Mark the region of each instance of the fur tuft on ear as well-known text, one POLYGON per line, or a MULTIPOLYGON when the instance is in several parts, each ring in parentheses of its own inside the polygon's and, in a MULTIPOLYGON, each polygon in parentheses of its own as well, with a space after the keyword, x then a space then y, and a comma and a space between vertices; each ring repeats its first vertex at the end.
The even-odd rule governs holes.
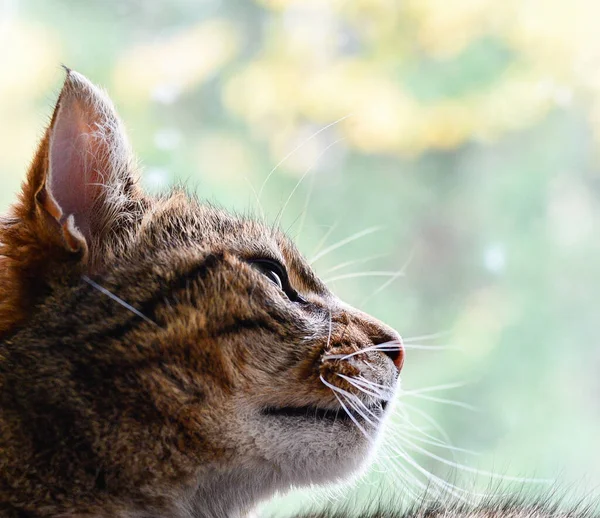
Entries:
POLYGON ((111 102, 107 95, 88 81, 84 76, 69 70, 56 109, 50 131, 48 158, 48 168, 44 189, 60 208, 62 214, 59 219, 73 215, 74 224, 84 237, 88 245, 102 238, 106 230, 130 199, 134 184, 132 157, 128 141, 121 123, 111 102))
POLYGON ((28 303, 57 270, 76 266, 81 271, 102 269, 104 256, 119 243, 118 235, 132 226, 139 217, 144 199, 137 186, 137 171, 125 132, 112 103, 104 91, 95 86, 82 75, 65 67, 66 77, 49 126, 41 142, 29 171, 18 202, 12 206, 9 215, 0 221, 0 335, 28 303))

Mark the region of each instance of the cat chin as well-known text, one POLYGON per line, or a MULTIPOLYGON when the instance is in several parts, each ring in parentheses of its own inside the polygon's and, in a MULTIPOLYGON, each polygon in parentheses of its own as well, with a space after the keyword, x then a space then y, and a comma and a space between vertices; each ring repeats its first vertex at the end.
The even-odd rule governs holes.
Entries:
POLYGON ((329 483, 347 479, 349 475, 360 472, 368 463, 381 433, 381 426, 376 430, 369 429, 365 423, 359 421, 360 425, 368 430, 371 438, 367 438, 354 422, 348 419, 339 420, 320 419, 310 416, 304 418, 279 416, 262 416, 252 424, 252 434, 255 446, 268 465, 275 466, 280 475, 283 486, 298 486, 329 483))

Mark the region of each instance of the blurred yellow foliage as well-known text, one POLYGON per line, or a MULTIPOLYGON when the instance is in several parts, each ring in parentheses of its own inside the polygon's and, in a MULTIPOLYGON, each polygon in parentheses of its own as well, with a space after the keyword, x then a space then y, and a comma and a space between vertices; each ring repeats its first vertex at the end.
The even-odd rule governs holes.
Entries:
POLYGON ((146 102, 151 99, 166 103, 172 102, 181 94, 202 83, 215 74, 217 70, 234 57, 240 47, 235 26, 228 21, 214 19, 188 27, 168 38, 134 47, 125 52, 115 67, 114 80, 116 91, 130 102, 146 102))
MULTIPOLYGON (((39 125, 39 111, 32 100, 44 98, 53 88, 59 69, 61 48, 59 37, 45 27, 16 20, 0 25, 0 61, 3 71, 0 75, 0 118, 7 123, 0 126, 0 142, 2 142, 2 152, 0 156, 0 170, 24 170, 23 157, 31 156, 37 138, 41 136, 39 125)), ((4 180, 11 185, 0 193, 0 203, 13 197, 10 191, 17 189, 19 177, 9 177, 4 180)))
MULTIPOLYGON (((222 96, 228 109, 254 127, 269 142, 274 155, 281 150, 283 140, 294 140, 300 126, 307 123, 325 124, 352 114, 337 128, 354 148, 367 152, 415 156, 429 149, 453 149, 470 140, 492 140, 508 132, 534 124, 556 106, 561 107, 580 97, 590 102, 590 122, 600 143, 600 34, 595 25, 600 6, 595 0, 550 1, 434 0, 354 0, 257 0, 260 5, 273 12, 259 52, 226 78, 222 96), (453 67, 462 54, 481 38, 494 38, 511 53, 511 65, 491 81, 480 87, 425 100, 403 80, 407 68, 426 60, 453 67)), ((231 20, 214 18, 172 30, 171 35, 132 45, 122 52, 113 71, 115 92, 129 103, 174 102, 178 96, 204 83, 241 53, 241 32, 231 20)), ((3 98, 26 99, 48 90, 59 58, 59 39, 38 27, 28 27, 16 22, 2 25, 0 58, 11 73, 0 76, 0 94, 3 98)))
POLYGON ((43 26, 33 25, 22 22, 15 22, 3 26, 0 35, 0 61, 3 65, 3 72, 0 76, 0 98, 13 100, 10 104, 1 104, 5 108, 14 103, 26 99, 38 98, 41 94, 45 94, 55 78, 60 61, 60 49, 59 38, 43 26))
MULTIPOLYGON (((539 0, 495 2, 488 0, 410 0, 406 2, 379 0, 349 2, 327 1, 261 0, 264 6, 279 13, 281 23, 276 23, 262 54, 230 80, 225 93, 226 104, 233 112, 262 129, 263 136, 280 141, 282 133, 294 136, 296 125, 308 120, 324 123, 352 114, 339 128, 353 146, 365 152, 381 152, 412 156, 429 149, 449 149, 458 147, 470 139, 491 140, 511 131, 534 124, 555 107, 567 105, 577 93, 599 99, 600 67, 593 66, 599 61, 600 33, 595 26, 596 14, 600 14, 600 4, 592 0, 565 2, 539 0), (407 64, 426 56, 440 62, 453 60, 481 37, 495 37, 513 53, 513 65, 484 89, 427 102, 418 99, 395 75, 407 64), (341 50, 344 44, 344 23, 353 28, 360 50, 349 55, 341 50), (395 55, 389 48, 390 43, 398 49, 395 55), (333 10, 336 14, 336 23, 331 22, 333 10)), ((600 108, 594 108, 590 120, 600 141, 600 108)))

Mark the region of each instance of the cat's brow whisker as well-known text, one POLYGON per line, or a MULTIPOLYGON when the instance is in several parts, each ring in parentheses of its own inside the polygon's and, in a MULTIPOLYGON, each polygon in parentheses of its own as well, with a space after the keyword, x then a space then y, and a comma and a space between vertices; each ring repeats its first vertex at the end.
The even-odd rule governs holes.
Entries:
POLYGON ((129 304, 122 299, 94 281, 86 275, 82 275, 82 280, 83 280, 97 290, 103 294, 107 296, 122 306, 147 322, 153 325, 158 326, 158 324, 149 318, 134 307, 129 304))
POLYGON ((302 237, 301 236, 303 231, 310 202, 313 193, 317 175, 313 174, 310 179, 310 183, 307 192, 301 214, 300 224, 299 225, 298 236, 302 237))
POLYGON ((317 164, 319 160, 329 149, 345 139, 343 137, 334 141, 324 148, 314 161, 312 165, 305 170, 304 174, 300 178, 290 193, 286 200, 275 221, 275 226, 279 225, 287 207, 295 193, 303 181, 306 177, 314 168, 317 164))
POLYGON ((360 231, 329 246, 324 249, 316 254, 309 262, 313 264, 317 261, 333 251, 342 247, 356 240, 373 233, 379 231, 382 227, 378 226, 374 226, 360 231))
POLYGON ((333 225, 329 226, 328 230, 326 232, 321 238, 318 242, 314 249, 313 256, 320 252, 325 243, 337 227, 340 221, 336 221, 333 225))
POLYGON ((261 219, 265 221, 265 212, 262 203, 254 186, 249 178, 245 176, 244 178, 245 180, 248 184, 253 194, 259 210, 261 214, 261 219))
POLYGON ((343 274, 328 278, 323 280, 326 284, 337 281, 356 278, 367 277, 388 277, 395 278, 404 274, 400 271, 396 272, 392 271, 362 271, 360 272, 355 272, 343 274))
POLYGON ((398 279, 398 278, 403 277, 414 256, 414 247, 410 252, 407 259, 400 269, 396 273, 395 275, 391 276, 388 280, 383 283, 361 302, 361 306, 363 306, 373 297, 380 293, 398 279))
POLYGON ((329 128, 334 126, 353 115, 354 114, 350 113, 336 120, 321 128, 314 133, 309 137, 303 141, 293 149, 278 162, 272 169, 264 180, 258 193, 258 197, 261 198, 265 187, 271 177, 282 164, 286 161, 294 154, 320 134, 329 128))
POLYGON ((353 260, 343 262, 333 267, 326 270, 322 273, 331 273, 347 267, 359 264, 363 264, 367 262, 375 260, 380 258, 385 257, 385 254, 378 254, 376 255, 372 255, 364 258, 353 260))

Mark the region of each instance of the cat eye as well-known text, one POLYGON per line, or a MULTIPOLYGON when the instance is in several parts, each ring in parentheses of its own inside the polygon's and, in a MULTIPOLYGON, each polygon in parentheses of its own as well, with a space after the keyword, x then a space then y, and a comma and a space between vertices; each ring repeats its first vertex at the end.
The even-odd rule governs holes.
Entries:
POLYGON ((283 291, 283 283, 281 273, 278 273, 275 268, 270 265, 262 263, 254 263, 254 266, 274 284, 283 291))
POLYGON ((276 261, 269 259, 257 259, 249 261, 251 265, 266 277, 282 291, 283 291, 290 301, 295 302, 307 302, 291 287, 285 267, 276 261))

